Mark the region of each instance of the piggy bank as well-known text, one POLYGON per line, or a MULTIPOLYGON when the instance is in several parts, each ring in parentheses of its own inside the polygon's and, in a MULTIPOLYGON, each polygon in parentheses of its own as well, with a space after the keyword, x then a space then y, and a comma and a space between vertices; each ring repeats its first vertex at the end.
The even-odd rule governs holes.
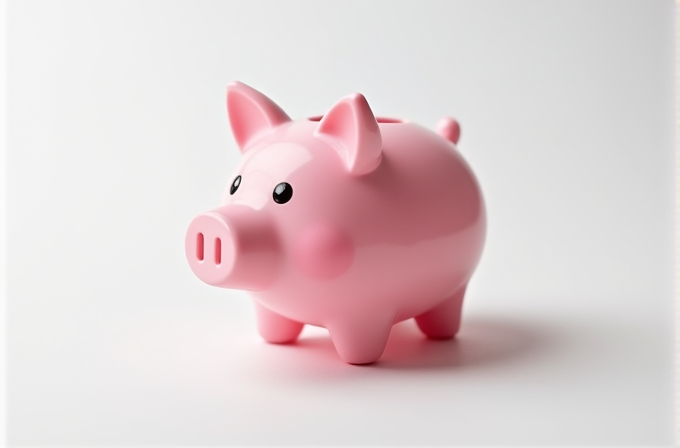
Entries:
POLYGON ((258 332, 268 342, 278 344, 295 342, 305 324, 327 328, 339 356, 350 364, 369 364, 381 358, 393 324, 413 317, 423 334, 432 339, 452 339, 459 330, 463 300, 467 286, 481 256, 485 238, 486 216, 482 192, 473 172, 455 146, 461 132, 456 120, 442 118, 435 132, 404 119, 375 117, 364 96, 357 93, 341 98, 325 115, 293 120, 268 97, 244 84, 236 82, 227 87, 226 103, 231 129, 243 157, 229 178, 220 206, 194 217, 185 236, 186 257, 193 272, 208 285, 248 291, 254 302, 258 332))

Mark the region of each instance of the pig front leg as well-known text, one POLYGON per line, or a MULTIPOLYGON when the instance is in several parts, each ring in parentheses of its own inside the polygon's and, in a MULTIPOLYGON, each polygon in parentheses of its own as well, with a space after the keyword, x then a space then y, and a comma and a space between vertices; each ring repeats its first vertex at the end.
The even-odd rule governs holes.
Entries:
POLYGON ((375 362, 382 356, 392 327, 394 323, 394 315, 376 317, 370 316, 354 316, 341 320, 333 322, 327 325, 331 338, 340 357, 349 364, 367 364, 375 362))
POLYGON ((282 344, 294 342, 302 331, 305 324, 291 320, 272 311, 255 301, 255 305, 257 324, 260 335, 269 343, 282 344))
POLYGON ((439 305, 427 312, 420 315, 415 318, 417 324, 420 329, 428 338, 435 339, 451 339, 456 335, 460 327, 462 305, 467 284, 465 285, 439 305))

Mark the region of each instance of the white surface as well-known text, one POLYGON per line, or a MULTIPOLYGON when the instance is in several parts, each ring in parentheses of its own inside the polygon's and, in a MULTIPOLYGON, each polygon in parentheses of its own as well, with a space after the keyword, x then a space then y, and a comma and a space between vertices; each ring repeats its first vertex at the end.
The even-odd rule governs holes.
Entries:
POLYGON ((673 1, 647 2, 262 2, 10 2, 8 13, 8 431, 10 444, 341 444, 670 444, 672 440, 673 308, 672 296, 673 74, 673 1), (374 366, 352 367, 339 361, 323 329, 307 328, 297 346, 267 346, 256 335, 251 308, 245 294, 211 289, 192 276, 183 256, 184 229, 194 214, 217 205, 229 169, 238 157, 224 113, 224 86, 236 78, 272 96, 293 118, 322 113, 343 95, 361 90, 377 114, 406 117, 433 126, 442 115, 455 115, 463 125, 460 148, 479 176, 487 201, 490 228, 487 249, 469 290, 460 340, 448 343, 427 342, 406 322, 395 327, 384 358, 374 366))
MULTIPOLYGON (((0 234, 4 236, 7 234, 6 220, 7 196, 6 146, 7 140, 7 116, 6 112, 7 98, 6 80, 7 38, 7 32, 0 33, 0 168, 0 234)), ((7 363, 6 298, 6 287, 0 293, 0 422, 7 422, 6 404, 7 400, 7 386, 6 381, 7 363)), ((0 285, 7 285, 7 266, 6 262, 7 244, 7 238, 3 236, 0 240, 0 285)), ((7 29, 6 10, 6 4, 4 0, 0 0, 0 29, 7 29)), ((0 426, 0 440, 7 441, 6 423, 0 426)))

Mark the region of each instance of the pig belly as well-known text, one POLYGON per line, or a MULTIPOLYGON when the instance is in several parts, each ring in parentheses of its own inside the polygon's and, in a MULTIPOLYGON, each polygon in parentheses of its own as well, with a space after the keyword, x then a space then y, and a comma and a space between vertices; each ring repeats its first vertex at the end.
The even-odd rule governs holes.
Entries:
POLYGON ((391 315, 396 322, 414 317, 434 308, 466 284, 474 268, 475 258, 457 256, 456 248, 461 234, 444 238, 425 241, 406 247, 383 245, 375 245, 361 248, 357 251, 354 266, 341 277, 330 281, 305 280, 293 275, 283 276, 277 284, 267 291, 252 293, 253 298, 269 309, 292 320, 325 328, 331 321, 349 319, 358 315, 391 315))

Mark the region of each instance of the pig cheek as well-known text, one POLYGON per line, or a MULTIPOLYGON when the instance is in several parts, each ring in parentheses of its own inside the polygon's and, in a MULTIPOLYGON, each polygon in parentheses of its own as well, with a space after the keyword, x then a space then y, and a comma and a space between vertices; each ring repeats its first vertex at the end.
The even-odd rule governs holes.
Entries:
POLYGON ((297 238, 293 251, 293 257, 296 267, 306 276, 320 280, 328 280, 338 277, 348 270, 354 260, 354 247, 348 235, 336 227, 328 225, 318 225, 303 230, 297 238))

